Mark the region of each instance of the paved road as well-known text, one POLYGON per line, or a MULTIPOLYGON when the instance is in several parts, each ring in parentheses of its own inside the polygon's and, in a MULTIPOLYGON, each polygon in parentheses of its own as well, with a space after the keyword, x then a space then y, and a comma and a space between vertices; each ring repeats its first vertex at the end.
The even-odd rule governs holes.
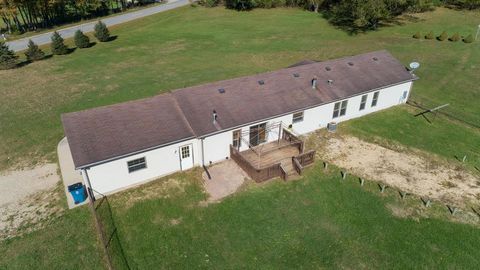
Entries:
MULTIPOLYGON (((188 0, 169 0, 168 3, 123 14, 102 19, 103 22, 108 26, 116 25, 151 15, 190 4, 188 0)), ((45 33, 21 39, 12 41, 5 43, 14 51, 21 51, 26 49, 28 44, 29 39, 32 39, 36 44, 41 45, 47 44, 51 42, 52 31, 45 33)), ((84 32, 92 32, 97 21, 93 21, 91 22, 66 28, 58 30, 56 31, 64 38, 68 38, 73 37, 75 32, 79 29, 84 32)))

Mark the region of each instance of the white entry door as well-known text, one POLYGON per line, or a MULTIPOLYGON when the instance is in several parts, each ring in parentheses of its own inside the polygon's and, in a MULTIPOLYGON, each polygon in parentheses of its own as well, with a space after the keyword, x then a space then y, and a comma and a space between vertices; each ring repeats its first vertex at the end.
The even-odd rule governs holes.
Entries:
POLYGON ((181 146, 179 150, 180 160, 181 170, 185 170, 189 169, 193 167, 193 149, 192 144, 188 144, 190 145, 181 146))

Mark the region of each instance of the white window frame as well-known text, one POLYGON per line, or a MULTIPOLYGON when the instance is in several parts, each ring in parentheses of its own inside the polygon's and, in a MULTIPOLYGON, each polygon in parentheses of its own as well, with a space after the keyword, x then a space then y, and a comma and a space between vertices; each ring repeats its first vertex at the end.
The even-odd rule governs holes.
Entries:
POLYGON ((361 111, 365 109, 366 107, 367 100, 368 98, 368 94, 364 94, 366 95, 362 95, 360 104, 359 111, 361 111))
POLYGON ((377 106, 378 103, 379 91, 375 91, 377 92, 374 92, 372 101, 371 103, 371 107, 373 107, 377 106))
POLYGON ((336 118, 346 115, 347 108, 348 104, 348 100, 344 100, 342 101, 337 102, 334 104, 334 108, 332 117, 333 119, 336 118))
POLYGON ((304 118, 304 111, 300 112, 298 112, 293 114, 292 117, 292 123, 295 124, 293 123, 298 123, 303 122, 304 118))
POLYGON ((146 157, 141 157, 139 158, 128 161, 127 160, 127 164, 128 172, 131 173, 147 168, 146 157))

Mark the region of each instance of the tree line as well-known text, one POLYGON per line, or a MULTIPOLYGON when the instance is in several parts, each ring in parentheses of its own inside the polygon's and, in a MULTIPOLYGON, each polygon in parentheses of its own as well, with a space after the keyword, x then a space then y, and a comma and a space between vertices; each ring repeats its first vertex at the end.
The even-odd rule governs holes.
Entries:
POLYGON ((436 6, 442 5, 462 9, 476 9, 480 8, 480 0, 201 0, 202 4, 208 7, 223 5, 227 8, 241 11, 248 10, 255 8, 272 8, 284 6, 291 7, 299 7, 316 12, 321 12, 328 20, 334 24, 345 28, 350 31, 363 31, 377 28, 381 22, 387 21, 405 12, 421 12, 431 10, 436 6))
MULTIPOLYGON (((27 48, 24 53, 27 61, 19 63, 18 61, 19 57, 14 51, 10 50, 6 44, 2 41, 0 41, 0 70, 11 69, 33 62, 42 60, 48 57, 46 55, 41 48, 30 39, 27 48)), ((69 48, 64 42, 64 40, 58 32, 54 31, 51 37, 50 47, 52 55, 65 55, 74 51, 74 48, 69 48)), ((110 32, 105 23, 98 21, 94 28, 94 35, 97 40, 101 42, 107 42, 117 38, 111 36, 110 32)), ((74 37, 74 43, 77 48, 82 49, 92 47, 95 43, 91 42, 89 37, 80 30, 76 30, 74 37)))
POLYGON ((134 6, 150 4, 156 1, 154 0, 57 0, 0 0, 0 16, 4 25, 4 29, 9 33, 22 33, 28 31, 33 31, 42 28, 49 28, 54 26, 77 21, 106 15, 126 10, 134 6))

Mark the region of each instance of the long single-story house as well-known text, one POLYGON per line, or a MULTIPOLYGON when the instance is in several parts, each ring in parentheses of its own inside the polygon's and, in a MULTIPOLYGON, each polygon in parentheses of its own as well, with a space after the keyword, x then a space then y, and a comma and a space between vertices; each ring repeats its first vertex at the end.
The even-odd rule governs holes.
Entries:
MULTIPOLYGON (((75 166, 82 173, 85 185, 100 193, 107 194, 169 174, 199 166, 205 166, 231 158, 255 178, 262 179, 285 175, 289 164, 269 164, 262 159, 269 158, 268 143, 284 147, 299 146, 294 155, 303 153, 303 145, 296 136, 324 128, 330 124, 344 121, 404 103, 408 100, 413 81, 418 78, 387 51, 376 51, 359 55, 321 62, 306 61, 280 70, 175 90, 149 98, 81 111, 63 114, 62 121, 75 166), (251 155, 258 157, 258 162, 249 160, 251 155), (262 171, 261 167, 271 166, 262 171)), ((293 168, 298 172, 302 162, 294 162, 293 168)))

